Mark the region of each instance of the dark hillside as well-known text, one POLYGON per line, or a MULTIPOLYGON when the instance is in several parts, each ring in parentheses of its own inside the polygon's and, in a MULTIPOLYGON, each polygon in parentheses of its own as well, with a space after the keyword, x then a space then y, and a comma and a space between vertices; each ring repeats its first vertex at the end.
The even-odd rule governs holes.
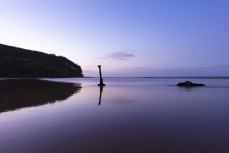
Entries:
POLYGON ((32 77, 83 77, 82 70, 80 66, 74 63, 66 58, 61 56, 57 56, 53 54, 48 54, 36 51, 33 51, 9 46, 0 44, 0 77, 32 77))

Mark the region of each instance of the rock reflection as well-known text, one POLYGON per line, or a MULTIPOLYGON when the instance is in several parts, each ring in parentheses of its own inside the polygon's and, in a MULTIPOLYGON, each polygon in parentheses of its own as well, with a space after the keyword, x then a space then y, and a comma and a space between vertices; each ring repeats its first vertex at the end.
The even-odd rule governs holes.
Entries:
POLYGON ((30 107, 35 106, 42 105, 50 103, 55 103, 55 102, 64 100, 71 96, 75 93, 79 92, 81 88, 80 84, 66 83, 48 81, 35 79, 8 79, 6 80, 0 80, 0 113, 3 112, 10 111, 26 107, 30 107))

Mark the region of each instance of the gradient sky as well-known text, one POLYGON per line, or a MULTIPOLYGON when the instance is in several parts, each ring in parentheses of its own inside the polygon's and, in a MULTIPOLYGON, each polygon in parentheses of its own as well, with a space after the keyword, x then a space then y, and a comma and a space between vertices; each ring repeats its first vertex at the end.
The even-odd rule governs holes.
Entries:
POLYGON ((211 76, 229 76, 229 0, 0 0, 0 43, 53 54, 65 56, 82 67, 85 76, 98 76, 98 69, 97 65, 101 63, 104 76, 211 76))

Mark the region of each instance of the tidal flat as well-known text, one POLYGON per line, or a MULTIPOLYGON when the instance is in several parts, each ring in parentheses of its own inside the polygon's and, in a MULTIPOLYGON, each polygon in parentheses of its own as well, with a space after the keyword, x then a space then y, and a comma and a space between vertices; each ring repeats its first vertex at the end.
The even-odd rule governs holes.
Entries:
POLYGON ((28 79, 7 79, 0 80, 0 153, 98 153, 229 153, 229 100, 229 78, 104 78, 105 87, 97 87, 99 78, 79 78, 57 79, 38 79, 40 80, 28 79), (199 83, 203 83, 207 85, 203 87, 184 88, 175 86, 178 82, 187 80, 199 83))

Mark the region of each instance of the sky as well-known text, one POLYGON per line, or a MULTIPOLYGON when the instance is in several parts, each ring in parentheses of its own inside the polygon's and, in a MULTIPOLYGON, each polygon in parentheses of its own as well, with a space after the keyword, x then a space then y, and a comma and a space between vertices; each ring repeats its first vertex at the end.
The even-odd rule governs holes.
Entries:
POLYGON ((66 57, 81 66, 85 76, 98 76, 98 65, 102 65, 103 76, 112 77, 150 77, 197 76, 229 76, 229 0, 0 0, 0 43, 3 44, 34 50, 66 57))

